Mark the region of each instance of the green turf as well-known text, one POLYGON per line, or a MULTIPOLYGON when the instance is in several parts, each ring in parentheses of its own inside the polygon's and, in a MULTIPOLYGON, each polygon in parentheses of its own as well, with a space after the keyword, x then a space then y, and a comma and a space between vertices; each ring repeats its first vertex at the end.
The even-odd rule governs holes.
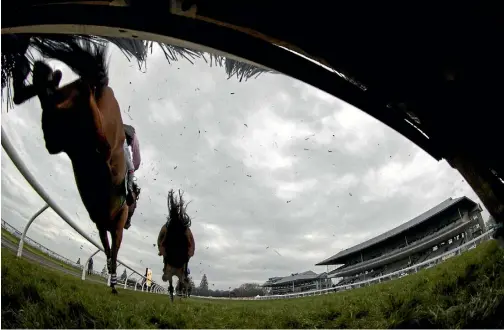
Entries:
MULTIPOLYGON (((22 250, 27 250, 50 261, 55 264, 69 270, 73 271, 82 272, 82 269, 75 266, 70 265, 61 261, 61 260, 55 258, 36 248, 29 245, 29 244, 25 243, 22 250)), ((19 238, 3 228, 1 228, 2 239, 6 239, 17 245, 19 244, 19 238)), ((102 277, 101 277, 94 274, 90 275, 86 275, 86 278, 90 278, 101 281, 106 282, 106 280, 102 277)))
POLYGON ((283 300, 255 301, 234 301, 191 298, 187 299, 176 298, 175 303, 171 305, 168 296, 121 290, 118 296, 111 295, 108 288, 102 285, 83 281, 16 258, 8 251, 2 250, 2 328, 218 328, 408 328, 413 327, 432 328, 503 328, 502 317, 498 312, 504 310, 504 253, 494 241, 488 241, 460 256, 452 258, 436 267, 400 279, 350 291, 320 296, 283 300))

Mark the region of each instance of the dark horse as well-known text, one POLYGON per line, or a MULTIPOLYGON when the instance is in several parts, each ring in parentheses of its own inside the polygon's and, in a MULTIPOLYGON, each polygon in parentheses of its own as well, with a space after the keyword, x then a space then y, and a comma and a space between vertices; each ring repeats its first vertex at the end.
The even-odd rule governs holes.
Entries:
POLYGON ((81 78, 71 83, 59 88, 62 73, 58 70, 54 72, 47 64, 41 61, 35 61, 33 68, 33 85, 25 87, 24 82, 29 72, 26 66, 20 68, 14 76, 14 102, 19 104, 36 95, 40 101, 42 109, 42 127, 46 148, 50 154, 67 153, 71 161, 78 190, 91 219, 96 225, 106 254, 108 271, 111 276, 110 285, 113 293, 117 294, 115 287, 117 280, 116 272, 117 258, 123 235, 123 229, 128 216, 128 207, 133 201, 127 197, 126 182, 126 165, 124 149, 125 133, 119 106, 113 91, 108 85, 109 80, 105 57, 106 47, 88 42, 79 42, 63 37, 64 42, 50 45, 40 45, 39 49, 45 57, 59 60, 68 65, 81 78), (111 233, 112 245, 110 249, 107 232, 111 233))
POLYGON ((162 279, 164 282, 169 281, 169 291, 171 300, 173 301, 173 296, 174 288, 172 284, 172 276, 178 276, 180 288, 182 292, 188 292, 189 285, 188 272, 188 263, 190 258, 194 255, 195 245, 193 236, 190 228, 191 220, 187 214, 182 195, 179 191, 179 200, 174 197, 174 193, 171 189, 168 194, 168 210, 169 214, 167 219, 167 223, 162 227, 158 236, 158 243, 159 255, 163 255, 163 274, 162 279))

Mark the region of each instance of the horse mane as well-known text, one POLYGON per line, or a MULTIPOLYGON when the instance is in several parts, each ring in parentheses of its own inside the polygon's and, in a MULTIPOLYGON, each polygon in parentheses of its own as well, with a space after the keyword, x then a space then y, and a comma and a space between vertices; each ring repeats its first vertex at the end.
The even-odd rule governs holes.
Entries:
POLYGON ((106 55, 107 45, 104 43, 96 42, 91 39, 81 38, 76 38, 72 36, 58 35, 60 36, 53 36, 49 39, 34 38, 32 44, 44 57, 58 60, 64 63, 68 66, 86 83, 95 88, 95 97, 100 98, 103 88, 107 86, 109 82, 108 71, 108 66, 106 60, 106 55))

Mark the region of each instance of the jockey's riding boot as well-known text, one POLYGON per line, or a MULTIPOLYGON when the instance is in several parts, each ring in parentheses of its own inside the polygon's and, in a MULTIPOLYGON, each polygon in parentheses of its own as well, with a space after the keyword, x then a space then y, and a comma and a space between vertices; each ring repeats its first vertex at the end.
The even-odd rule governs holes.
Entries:
POLYGON ((133 213, 134 212, 128 212, 128 217, 126 222, 124 226, 124 230, 125 228, 126 230, 129 229, 130 225, 131 227, 131 220, 133 213))
POLYGON ((128 205, 132 205, 135 202, 136 198, 134 186, 134 180, 135 178, 133 169, 128 171, 127 180, 127 203, 128 205))
POLYGON ((139 197, 140 191, 140 189, 137 184, 133 181, 134 179, 134 175, 129 175, 127 188, 128 192, 127 195, 127 199, 126 201, 129 207, 128 213, 128 217, 124 227, 127 231, 131 225, 131 220, 133 215, 136 208, 136 203, 139 197))

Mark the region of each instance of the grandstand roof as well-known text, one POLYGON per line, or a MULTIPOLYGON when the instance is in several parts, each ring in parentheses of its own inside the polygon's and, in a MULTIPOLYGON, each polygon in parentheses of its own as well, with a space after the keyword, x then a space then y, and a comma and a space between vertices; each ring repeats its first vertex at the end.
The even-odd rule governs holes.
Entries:
POLYGON ((301 282, 310 280, 314 280, 322 277, 327 276, 327 273, 316 274, 315 272, 311 271, 306 271, 306 272, 295 274, 293 274, 290 276, 283 277, 275 281, 268 281, 262 285, 265 287, 278 286, 288 284, 292 284, 292 282, 301 282))
POLYGON ((316 264, 317 265, 322 265, 337 264, 337 260, 341 258, 357 252, 393 237, 415 227, 447 209, 463 202, 472 204, 474 206, 478 205, 476 203, 465 196, 453 199, 451 197, 425 212, 405 223, 382 234, 349 248, 339 252, 339 253, 316 264))

